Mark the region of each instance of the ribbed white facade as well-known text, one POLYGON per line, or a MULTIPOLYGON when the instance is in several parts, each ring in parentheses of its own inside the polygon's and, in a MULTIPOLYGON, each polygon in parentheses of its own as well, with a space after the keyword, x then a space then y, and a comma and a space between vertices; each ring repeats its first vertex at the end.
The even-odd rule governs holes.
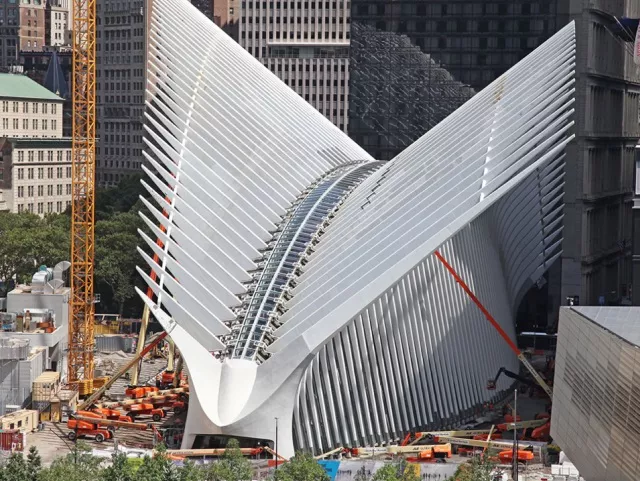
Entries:
POLYGON ((279 451, 289 456, 295 447, 321 451, 337 446, 389 442, 416 428, 453 425, 470 416, 490 397, 484 386, 500 367, 518 368, 515 357, 432 254, 437 249, 451 263, 510 335, 514 336, 514 312, 521 298, 561 253, 564 148, 571 139, 575 42, 572 23, 389 163, 376 161, 184 0, 157 0, 152 11, 146 136, 151 218, 141 214, 154 235, 141 234, 149 249, 140 251, 148 265, 138 270, 155 294, 153 300, 138 292, 183 353, 192 385, 184 445, 191 446, 199 435, 226 435, 274 441, 274 416, 280 423, 279 451))

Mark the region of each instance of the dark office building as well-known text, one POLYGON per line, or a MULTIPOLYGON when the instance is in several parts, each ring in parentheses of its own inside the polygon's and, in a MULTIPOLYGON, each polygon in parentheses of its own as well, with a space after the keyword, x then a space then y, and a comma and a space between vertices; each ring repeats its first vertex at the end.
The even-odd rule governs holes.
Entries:
POLYGON ((557 0, 434 1, 428 0, 390 1, 352 0, 349 100, 349 134, 377 159, 391 159, 427 130, 433 127, 473 94, 489 84, 552 35, 560 26, 557 22, 557 0))

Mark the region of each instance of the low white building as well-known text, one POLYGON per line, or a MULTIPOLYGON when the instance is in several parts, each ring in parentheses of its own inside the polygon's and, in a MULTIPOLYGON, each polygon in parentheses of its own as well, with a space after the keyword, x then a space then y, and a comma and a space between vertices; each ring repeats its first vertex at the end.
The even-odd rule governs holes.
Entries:
POLYGON ((71 139, 62 137, 62 109, 63 99, 25 76, 0 73, 0 209, 16 213, 21 212, 32 212, 40 215, 63 212, 71 202, 71 139))

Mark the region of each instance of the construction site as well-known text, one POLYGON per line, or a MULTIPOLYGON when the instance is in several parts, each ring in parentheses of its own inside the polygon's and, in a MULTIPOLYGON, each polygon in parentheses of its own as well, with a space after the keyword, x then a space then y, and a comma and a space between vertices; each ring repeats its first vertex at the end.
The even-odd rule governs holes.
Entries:
MULTIPOLYGON (((374 214, 397 200, 404 183, 413 182, 411 151, 406 165, 361 160, 357 148, 348 160, 346 143, 313 148, 320 152, 339 152, 345 164, 312 172, 315 180, 282 181, 292 192, 272 194, 265 212, 254 211, 257 235, 240 216, 252 211, 251 199, 229 209, 234 220, 200 231, 199 199, 213 184, 197 186, 197 178, 212 170, 199 160, 212 145, 202 144, 191 165, 156 167, 160 176, 149 174, 157 189, 146 186, 159 208, 142 198, 153 220, 141 215, 154 237, 140 233, 150 248, 139 252, 150 268, 137 269, 148 288, 138 292, 145 303, 140 320, 100 312, 94 292, 96 109, 96 2, 74 0, 73 85, 73 157, 70 261, 35 269, 31 281, 14 287, 0 303, 0 452, 4 455, 36 447, 46 465, 85 441, 95 456, 110 458, 116 450, 131 458, 153 456, 161 444, 176 465, 188 459, 204 464, 219 460, 237 429, 241 453, 253 462, 255 479, 266 479, 298 449, 309 451, 334 481, 351 481, 375 472, 380 466, 401 460, 423 480, 448 480, 478 457, 491 463, 493 481, 579 481, 580 473, 551 437, 556 363, 555 335, 544 332, 516 333, 513 301, 541 282, 550 264, 560 256, 563 149, 570 139, 559 140, 569 127, 575 43, 573 24, 565 27, 548 47, 484 96, 487 104, 460 117, 497 124, 498 114, 516 109, 509 101, 531 88, 541 88, 539 102, 549 109, 513 128, 529 144, 550 149, 549 164, 532 163, 536 153, 502 167, 510 186, 491 187, 492 178, 473 177, 477 192, 451 179, 455 199, 463 189, 475 203, 440 212, 441 197, 426 197, 423 202, 445 219, 459 215, 457 228, 443 222, 428 226, 411 217, 407 229, 387 232, 418 252, 411 265, 387 266, 398 279, 377 268, 396 254, 341 244, 357 265, 347 272, 327 246, 354 237, 362 244, 382 231, 387 217, 377 219, 374 214), (551 58, 557 49, 565 53, 545 74, 556 83, 530 80, 540 68, 535 59, 551 58), (354 286, 375 273, 384 279, 373 293, 363 293, 354 286), (411 244, 416 227, 424 228, 425 248, 411 244), (553 121, 536 137, 527 138, 534 125, 542 124, 553 121), (362 412, 379 399, 382 416, 362 412), (221 232, 229 233, 219 249, 210 240, 221 232), (350 228, 369 222, 371 229, 353 233, 350 228), (326 291, 336 295, 320 305, 315 303, 326 291), (289 372, 277 393, 277 374, 289 372), (345 310, 329 317, 340 300, 345 310), (186 179, 192 189, 175 190, 186 179), (311 332, 293 349, 305 328, 311 332), (366 297, 357 311, 353 306, 366 297)), ((428 71, 429 97, 416 107, 426 119, 419 131, 429 129, 450 113, 433 110, 432 96, 446 97, 450 105, 474 106, 472 93, 427 56, 419 55, 417 77, 428 71)), ((179 40, 160 20, 185 14, 184 23, 204 21, 167 1, 158 3, 155 42, 179 40)), ((420 53, 406 40, 372 31, 362 37, 375 44, 402 47, 410 58, 420 53)), ((158 119, 166 109, 161 103, 173 86, 159 85, 152 106, 158 119)), ((480 142, 472 147, 482 152, 502 148, 491 126, 491 146, 480 142)), ((303 127, 309 138, 326 127, 319 122, 303 127)), ((246 60, 231 45, 231 68, 246 60)), ((427 184, 416 187, 415 196, 440 191, 427 184)), ((379 91, 387 79, 373 78, 370 91, 379 91)), ((408 197, 399 216, 419 201, 408 197)), ((156 136, 157 145, 181 144, 156 136)), ((522 122, 523 113, 499 122, 522 122)), ((489 172, 483 157, 476 172, 489 172)), ((154 128, 164 134, 161 121, 153 118, 154 128)), ((207 74, 186 72, 189 81, 207 74)), ((285 144, 291 151, 307 141, 285 144)), ((273 125, 290 125, 274 116, 273 125)), ((515 146, 505 162, 517 158, 515 146)), ((522 141, 515 134, 503 143, 522 141)), ((149 63, 166 61, 162 53, 149 63)), ((456 174, 443 172, 443 183, 456 174)), ((169 123, 183 120, 172 114, 169 123)), ((384 236, 379 245, 393 242, 384 236)))

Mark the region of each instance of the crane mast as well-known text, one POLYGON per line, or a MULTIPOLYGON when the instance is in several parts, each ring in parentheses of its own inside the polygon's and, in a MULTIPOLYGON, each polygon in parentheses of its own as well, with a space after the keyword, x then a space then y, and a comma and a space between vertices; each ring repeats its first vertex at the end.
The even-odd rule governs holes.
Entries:
POLYGON ((71 289, 69 329, 68 370, 68 383, 77 385, 81 395, 90 394, 93 389, 94 357, 94 335, 93 331, 94 313, 94 224, 96 111, 96 0, 73 0, 73 66, 72 79, 73 105, 72 150, 73 154, 72 171, 71 271, 71 289))

